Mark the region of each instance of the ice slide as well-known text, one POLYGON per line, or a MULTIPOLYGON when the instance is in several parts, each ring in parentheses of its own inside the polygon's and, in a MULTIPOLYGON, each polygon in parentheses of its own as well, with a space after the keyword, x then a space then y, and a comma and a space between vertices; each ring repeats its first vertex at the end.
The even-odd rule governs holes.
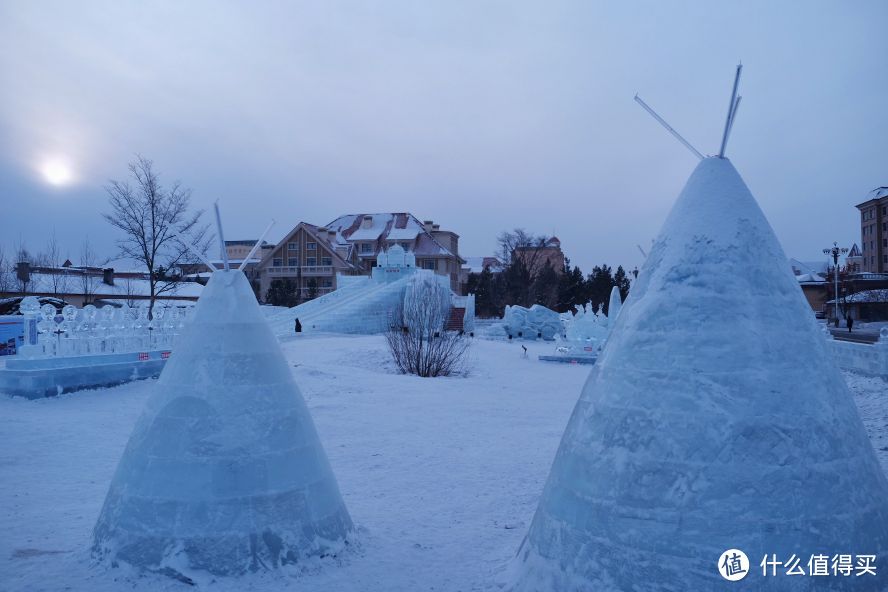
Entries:
POLYGON ((368 278, 364 281, 354 281, 330 293, 282 312, 269 319, 273 332, 280 337, 294 334, 295 319, 298 318, 305 332, 373 333, 384 331, 390 313, 402 300, 404 291, 412 276, 412 274, 392 282, 378 283, 368 278))

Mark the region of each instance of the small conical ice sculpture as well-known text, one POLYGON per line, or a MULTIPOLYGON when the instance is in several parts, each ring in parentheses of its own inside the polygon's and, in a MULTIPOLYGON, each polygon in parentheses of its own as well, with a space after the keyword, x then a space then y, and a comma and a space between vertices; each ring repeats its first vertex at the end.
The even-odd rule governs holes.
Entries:
POLYGON ((532 524, 516 558, 516 591, 562 591, 855 590, 888 590, 888 487, 846 384, 831 358, 773 231, 738 173, 727 159, 707 158, 698 165, 674 206, 616 322, 615 328, 587 381, 564 434, 532 524), (820 576, 786 576, 784 567, 763 577, 760 562, 766 556, 784 562, 798 558, 807 575, 812 555, 876 555, 877 574, 820 576), (742 581, 726 582, 717 567, 722 552, 736 548, 749 555, 749 572, 742 581))
POLYGON ((183 575, 189 570, 203 570, 222 576, 302 561, 306 557, 337 553, 344 545, 353 527, 308 410, 278 344, 262 314, 249 283, 241 271, 214 271, 197 305, 194 316, 163 371, 132 434, 112 482, 94 532, 94 553, 101 558, 126 562, 147 570, 183 575))
POLYGON ((618 286, 613 286, 610 294, 607 318, 609 327, 612 329, 620 312, 622 305, 622 300, 619 288, 618 286))

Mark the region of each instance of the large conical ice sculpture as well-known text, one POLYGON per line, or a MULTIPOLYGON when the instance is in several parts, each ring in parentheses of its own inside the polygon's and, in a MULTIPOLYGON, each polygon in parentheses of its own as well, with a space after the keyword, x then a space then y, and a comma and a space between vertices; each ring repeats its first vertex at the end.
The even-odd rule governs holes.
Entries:
POLYGON ((214 271, 198 303, 193 319, 164 369, 131 436, 110 487, 94 532, 94 552, 100 557, 166 573, 202 569, 217 575, 239 574, 249 570, 297 562, 309 556, 337 553, 343 546, 353 527, 311 417, 278 344, 263 316, 248 281, 241 271, 214 271))
POLYGON ((846 384, 833 363, 775 235, 740 176, 727 159, 707 158, 699 164, 676 202, 618 318, 614 330, 585 385, 568 424, 530 529, 516 557, 516 591, 571 591, 846 590, 888 590, 888 484, 876 458, 846 384), (763 577, 760 563, 765 555, 785 563, 796 556, 807 575, 811 555, 850 555, 876 555, 877 575, 825 576, 787 576, 783 566, 763 577), (721 554, 731 548, 746 552, 751 565, 745 579, 727 583, 717 569, 721 554))

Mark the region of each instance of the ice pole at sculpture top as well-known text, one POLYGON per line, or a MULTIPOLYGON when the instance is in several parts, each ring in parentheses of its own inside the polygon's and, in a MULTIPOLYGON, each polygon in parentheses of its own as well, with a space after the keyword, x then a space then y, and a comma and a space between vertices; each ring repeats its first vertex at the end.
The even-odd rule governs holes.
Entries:
POLYGON ((770 577, 759 567, 764 558, 782 562, 799 557, 807 572, 810 557, 851 553, 882 558, 888 551, 888 485, 842 375, 836 367, 772 228, 730 160, 716 156, 700 160, 666 219, 604 349, 583 388, 562 439, 530 527, 513 564, 511 590, 526 592, 544 590, 646 591, 711 590, 888 590, 888 571, 881 566, 864 577, 770 577), (739 572, 721 560, 730 549, 744 552, 746 563, 737 552, 739 572))
POLYGON ((309 557, 335 555, 345 548, 353 527, 311 417, 278 344, 259 307, 250 284, 242 271, 230 268, 214 271, 196 306, 194 316, 165 367, 135 427, 115 473, 94 532, 94 555, 111 563, 126 562, 141 569, 168 574, 189 582, 199 570, 222 576, 298 563, 309 557))

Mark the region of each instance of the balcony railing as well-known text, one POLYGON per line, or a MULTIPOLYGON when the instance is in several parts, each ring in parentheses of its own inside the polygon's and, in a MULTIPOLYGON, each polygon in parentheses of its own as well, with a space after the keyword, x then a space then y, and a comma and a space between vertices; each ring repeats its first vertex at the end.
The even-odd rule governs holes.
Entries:
POLYGON ((332 265, 328 266, 290 266, 270 267, 266 270, 270 276, 291 276, 295 275, 310 276, 318 276, 333 275, 334 269, 332 265))

